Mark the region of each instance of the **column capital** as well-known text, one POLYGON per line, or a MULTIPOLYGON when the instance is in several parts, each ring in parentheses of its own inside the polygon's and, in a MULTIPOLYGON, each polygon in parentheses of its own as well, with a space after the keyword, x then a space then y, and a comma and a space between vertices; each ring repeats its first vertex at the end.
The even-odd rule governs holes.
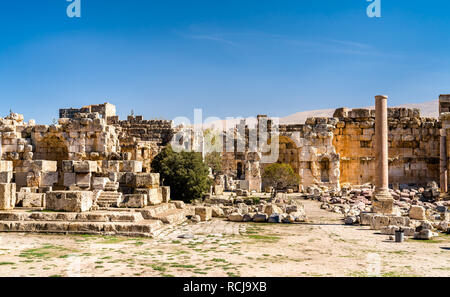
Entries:
POLYGON ((388 97, 387 95, 379 95, 375 96, 376 101, 377 100, 381 100, 386 99, 387 101, 388 97))

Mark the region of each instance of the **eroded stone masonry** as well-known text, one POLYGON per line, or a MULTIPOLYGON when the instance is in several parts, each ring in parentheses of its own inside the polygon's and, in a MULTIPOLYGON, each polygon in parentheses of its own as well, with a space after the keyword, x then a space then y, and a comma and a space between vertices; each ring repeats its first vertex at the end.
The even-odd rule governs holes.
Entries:
POLYGON ((120 120, 113 105, 108 103, 60 110, 59 121, 52 125, 40 125, 31 120, 25 123, 23 115, 13 113, 0 120, 0 231, 107 234, 142 236, 152 236, 165 224, 177 224, 186 220, 203 221, 216 217, 227 218, 232 221, 278 222, 293 223, 307 221, 300 199, 316 199, 323 202, 322 207, 345 215, 345 222, 351 224, 365 224, 389 234, 400 228, 418 237, 431 238, 433 228, 447 229, 449 220, 447 194, 450 142, 450 95, 440 95, 440 119, 421 117, 419 109, 385 108, 387 97, 380 96, 379 114, 375 110, 339 108, 331 118, 308 118, 304 124, 276 125, 267 115, 258 115, 256 127, 249 127, 244 120, 231 130, 218 132, 224 141, 222 151, 223 175, 216 175, 211 193, 205 193, 204 199, 190 205, 170 198, 170 187, 160 185, 159 173, 151 173, 151 160, 174 139, 180 144, 188 143, 188 139, 173 137, 179 135, 192 135, 191 146, 204 148, 205 137, 190 127, 176 126, 171 121, 155 120, 144 120, 142 116, 131 115, 125 120, 120 120), (286 193, 273 197, 262 192, 271 192, 261 174, 269 163, 264 161, 273 140, 279 143, 276 162, 290 164, 301 179, 299 187, 286 189, 286 193), (389 198, 380 211, 375 210, 380 192, 389 198), (273 132, 278 134, 278 138, 271 138, 273 132))
MULTIPOLYGON (((367 183, 374 183, 375 175, 375 110, 341 108, 336 110, 332 118, 308 118, 304 124, 279 126, 279 155, 278 162, 290 164, 295 171, 300 175, 301 180, 300 187, 305 189, 310 186, 316 186, 339 190, 343 184, 361 185, 367 183)), ((421 117, 419 109, 393 108, 388 108, 389 178, 391 185, 396 184, 424 185, 432 181, 440 181, 440 148, 441 130, 446 121, 445 114, 439 119, 421 117)), ((226 174, 234 179, 252 181, 253 177, 248 175, 251 164, 257 162, 262 157, 260 152, 252 152, 248 149, 244 152, 227 153, 224 148, 226 174)), ((264 183, 253 182, 254 186, 248 186, 248 190, 261 191, 264 187, 264 183)), ((256 171, 261 172, 266 164, 256 164, 260 167, 256 171)), ((262 121, 263 117, 259 116, 257 120, 262 121)))

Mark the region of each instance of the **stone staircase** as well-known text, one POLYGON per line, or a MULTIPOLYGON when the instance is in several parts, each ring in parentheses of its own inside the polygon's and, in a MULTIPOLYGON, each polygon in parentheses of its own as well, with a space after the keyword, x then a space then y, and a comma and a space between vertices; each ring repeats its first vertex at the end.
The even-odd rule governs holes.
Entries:
POLYGON ((100 207, 118 207, 122 198, 122 193, 118 192, 108 191, 102 191, 99 196, 97 200, 97 205, 100 207))
POLYGON ((119 183, 117 182, 107 181, 104 188, 104 191, 115 192, 117 192, 119 188, 119 183))
POLYGON ((145 220, 139 212, 125 212, 95 211, 87 213, 65 213, 51 212, 51 213, 36 211, 37 212, 16 211, 12 212, 8 212, 0 212, 0 232, 22 232, 45 233, 80 234, 105 235, 133 236, 140 237, 153 237, 156 231, 163 227, 163 222, 160 220, 145 220))
MULTIPOLYGON (((142 237, 154 237, 166 224, 177 225, 186 221, 187 210, 179 208, 173 203, 164 203, 155 206, 151 206, 141 209, 121 208, 117 208, 113 206, 106 206, 99 210, 80 213, 70 212, 46 212, 41 210, 22 208, 17 208, 11 211, 0 211, 0 232, 20 232, 43 233, 77 234, 110 235, 142 237)), ((111 204, 121 198, 116 195, 121 193, 105 191, 101 193, 98 199, 100 203, 111 204), (109 195, 101 196, 105 193, 109 195)))

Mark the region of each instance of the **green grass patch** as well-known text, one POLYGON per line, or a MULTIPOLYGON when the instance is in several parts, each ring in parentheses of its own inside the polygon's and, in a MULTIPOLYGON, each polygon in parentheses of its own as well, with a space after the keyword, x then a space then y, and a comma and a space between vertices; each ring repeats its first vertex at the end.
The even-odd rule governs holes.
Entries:
POLYGON ((103 240, 98 243, 103 244, 113 244, 120 243, 126 241, 130 240, 126 238, 125 238, 110 236, 106 236, 102 237, 103 240))
POLYGON ((26 249, 21 251, 19 255, 19 257, 25 258, 29 260, 36 259, 46 259, 54 257, 59 257, 63 256, 60 254, 71 250, 61 247, 62 246, 47 245, 41 246, 43 247, 32 249, 26 249))
POLYGON ((184 268, 189 269, 194 268, 197 266, 193 265, 177 264, 172 264, 171 267, 178 268, 184 268))
POLYGON ((165 267, 154 264, 151 265, 151 266, 153 270, 159 271, 163 272, 167 270, 165 267))
POLYGON ((211 260, 214 262, 220 262, 227 263, 228 261, 224 259, 219 258, 215 258, 211 260))
POLYGON ((258 235, 254 234, 255 235, 247 235, 248 238, 255 240, 267 242, 277 242, 280 238, 281 237, 275 236, 258 235))

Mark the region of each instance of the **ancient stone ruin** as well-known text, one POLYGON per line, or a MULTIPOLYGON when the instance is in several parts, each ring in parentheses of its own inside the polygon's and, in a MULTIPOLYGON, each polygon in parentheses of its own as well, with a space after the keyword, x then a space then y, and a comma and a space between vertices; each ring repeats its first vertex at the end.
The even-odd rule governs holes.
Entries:
POLYGON ((151 160, 167 145, 173 141, 184 143, 186 139, 173 137, 181 134, 194 136, 190 143, 194 147, 202 147, 205 140, 204 134, 193 131, 192 127, 174 126, 171 121, 157 120, 144 120, 142 116, 132 116, 120 121, 114 105, 108 103, 61 110, 58 122, 51 125, 38 125, 33 121, 25 122, 22 115, 14 113, 0 120, 0 232, 28 232, 110 234, 141 236, 153 236, 166 224, 177 224, 190 218, 194 222, 209 220, 213 217, 223 217, 231 221, 246 222, 298 223, 308 221, 301 199, 314 199, 322 202, 322 208, 344 214, 345 223, 369 225, 385 234, 392 234, 401 227, 408 235, 427 239, 433 237, 435 229, 448 230, 449 222, 448 179, 450 134, 450 95, 440 95, 440 119, 421 117, 418 109, 387 108, 387 96, 376 96, 376 110, 338 108, 332 118, 309 118, 303 124, 277 125, 266 115, 258 115, 256 127, 249 127, 244 120, 234 128, 218 133, 224 139, 221 151, 223 174, 215 176, 211 192, 191 205, 171 199, 169 187, 160 185, 160 174, 151 172, 151 160), (273 142, 278 143, 276 162, 289 164, 300 177, 299 187, 288 189, 274 197, 263 193, 272 191, 262 176, 268 163, 263 160, 273 142))
POLYGON ((115 113, 115 105, 106 104, 86 106, 80 109, 61 109, 58 124, 48 125, 37 125, 32 121, 25 123, 22 115, 12 113, 0 121, 1 140, 0 153, 0 231, 105 234, 152 236, 164 223, 173 224, 186 220, 186 212, 183 203, 170 203, 170 187, 160 186, 159 173, 150 173, 150 162, 163 146, 167 144, 173 133, 171 121, 145 121, 140 117, 131 116, 125 121, 119 121, 115 113))
POLYGON ((271 121, 260 115, 255 129, 250 128, 243 122, 232 130, 223 132, 224 138, 223 160, 224 176, 217 178, 216 188, 235 191, 237 195, 230 201, 216 194, 208 202, 223 209, 215 212, 233 221, 303 222, 307 219, 303 211, 290 216, 290 205, 295 205, 300 199, 314 199, 322 202, 322 208, 344 214, 346 224, 357 224, 368 225, 384 234, 394 235, 395 230, 403 229, 407 235, 422 239, 429 239, 436 235, 434 230, 449 231, 448 173, 449 145, 447 136, 450 131, 450 95, 440 95, 440 119, 421 117, 419 109, 387 108, 387 96, 377 96, 375 100, 376 110, 338 108, 332 118, 308 118, 304 124, 271 126, 271 121), (290 164, 301 180, 298 188, 285 189, 285 193, 249 208, 242 207, 243 202, 252 205, 251 201, 240 197, 257 197, 259 192, 271 192, 261 175, 267 165, 260 161, 263 154, 260 148, 253 151, 248 143, 252 133, 259 136, 259 129, 265 122, 268 126, 268 131, 278 130, 279 148, 278 162, 290 164), (239 131, 245 131, 235 142, 235 150, 230 152, 226 146, 227 138, 239 131), (244 150, 236 150, 240 145, 244 150))

